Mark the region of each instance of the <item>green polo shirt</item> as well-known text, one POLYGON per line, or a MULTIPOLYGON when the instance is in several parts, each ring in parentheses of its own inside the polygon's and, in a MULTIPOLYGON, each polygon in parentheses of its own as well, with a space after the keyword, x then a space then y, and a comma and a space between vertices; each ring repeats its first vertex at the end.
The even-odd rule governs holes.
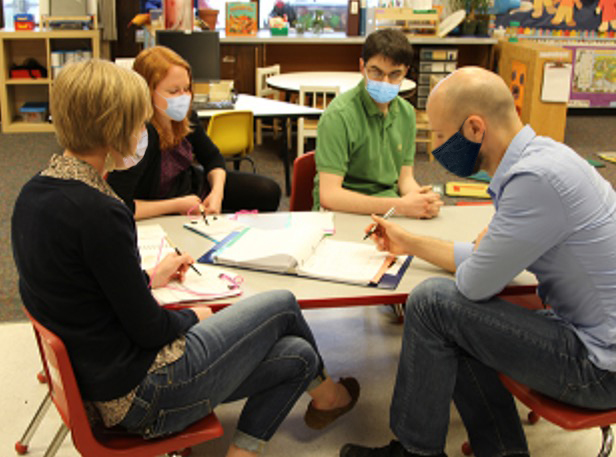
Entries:
POLYGON ((318 132, 315 158, 317 171, 315 178, 313 192, 314 210, 319 209, 319 172, 325 172, 344 177, 343 187, 367 195, 389 197, 398 196, 398 181, 402 165, 413 165, 415 152, 415 111, 411 104, 398 96, 390 103, 387 116, 383 114, 369 95, 363 79, 356 87, 337 96, 323 113, 318 124, 318 132))

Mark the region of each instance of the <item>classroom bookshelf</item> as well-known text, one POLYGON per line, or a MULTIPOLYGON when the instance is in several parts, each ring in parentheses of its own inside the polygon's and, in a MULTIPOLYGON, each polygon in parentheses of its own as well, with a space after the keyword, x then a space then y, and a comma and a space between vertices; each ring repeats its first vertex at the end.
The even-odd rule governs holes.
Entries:
POLYGON ((59 68, 57 62, 52 62, 52 55, 65 54, 71 57, 66 62, 74 60, 76 55, 80 52, 89 57, 99 58, 100 54, 100 34, 98 29, 90 30, 44 30, 20 31, 0 30, 0 111, 3 133, 53 132, 53 125, 45 120, 41 122, 26 122, 20 112, 21 107, 27 102, 40 103, 48 103, 53 86, 53 78, 59 68), (47 76, 38 78, 12 78, 10 72, 11 65, 21 65, 29 58, 33 58, 47 70, 47 76))

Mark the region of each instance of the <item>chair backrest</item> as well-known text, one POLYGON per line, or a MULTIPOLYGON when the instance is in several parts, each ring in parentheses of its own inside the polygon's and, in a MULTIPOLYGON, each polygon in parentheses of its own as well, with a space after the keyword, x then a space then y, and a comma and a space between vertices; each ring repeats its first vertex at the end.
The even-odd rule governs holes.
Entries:
POLYGON ((208 126, 207 133, 213 142, 219 149, 223 156, 234 156, 238 155, 243 156, 250 154, 254 147, 254 134, 253 115, 252 111, 242 110, 236 110, 232 111, 223 111, 215 114, 210 118, 208 126))
POLYGON ((313 197, 314 177, 316 173, 316 166, 314 157, 315 151, 310 151, 296 158, 294 162, 293 169, 292 185, 289 206, 290 211, 308 211, 312 210, 313 202, 313 197))
POLYGON ((281 65, 277 64, 266 67, 262 67, 256 68, 256 96, 261 97, 265 97, 278 94, 278 91, 269 87, 268 86, 266 81, 269 77, 280 74, 280 66, 281 65))
POLYGON ((41 324, 26 311, 33 326, 52 399, 65 425, 70 431, 75 447, 81 455, 92 457, 151 457, 181 449, 222 436, 223 432, 222 427, 213 413, 179 433, 160 440, 145 440, 137 435, 108 433, 104 436, 95 436, 91 427, 66 348, 61 339, 41 324))
POLYGON ((329 104, 340 92, 340 86, 306 86, 302 85, 300 88, 298 104, 315 108, 325 109, 329 104))

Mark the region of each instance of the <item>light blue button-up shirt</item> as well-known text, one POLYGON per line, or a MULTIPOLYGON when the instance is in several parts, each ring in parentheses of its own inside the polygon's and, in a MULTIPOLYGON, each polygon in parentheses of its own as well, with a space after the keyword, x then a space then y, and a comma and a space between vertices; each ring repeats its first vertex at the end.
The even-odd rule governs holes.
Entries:
POLYGON ((486 299, 498 293, 518 274, 525 269, 536 275, 539 284, 538 292, 543 301, 551 306, 556 317, 568 323, 576 332, 588 349, 591 361, 601 368, 616 372, 616 194, 610 184, 579 155, 568 147, 549 138, 539 136, 527 125, 513 139, 493 177, 488 190, 497 209, 488 230, 475 252, 471 243, 455 243, 456 283, 461 293, 472 300, 486 299))

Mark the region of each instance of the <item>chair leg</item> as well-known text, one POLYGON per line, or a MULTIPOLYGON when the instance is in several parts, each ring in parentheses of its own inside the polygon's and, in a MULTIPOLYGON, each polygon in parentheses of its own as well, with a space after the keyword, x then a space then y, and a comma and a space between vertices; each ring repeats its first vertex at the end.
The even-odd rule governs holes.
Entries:
MULTIPOLYGON (((255 161, 251 158, 252 157, 246 156, 241 159, 243 159, 249 161, 251 164, 254 175, 255 174, 257 173, 255 161)), ((239 168, 239 163, 240 161, 235 162, 238 164, 238 170, 239 168)))
POLYGON ((262 143, 262 121, 259 119, 257 119, 256 122, 256 143, 257 145, 261 145, 262 143))
POLYGON ((39 426, 43 418, 48 410, 52 400, 49 391, 48 391, 45 396, 21 438, 15 445, 16 452, 21 455, 27 453, 29 443, 33 435, 39 426))
POLYGON ((602 446, 599 452, 598 457, 608 457, 610 454, 613 446, 614 438, 612 430, 610 426, 605 426, 601 428, 602 432, 602 446))
POLYGON ((57 452, 62 444, 65 438, 69 431, 68 427, 63 423, 62 423, 44 455, 44 457, 54 457, 57 452))

